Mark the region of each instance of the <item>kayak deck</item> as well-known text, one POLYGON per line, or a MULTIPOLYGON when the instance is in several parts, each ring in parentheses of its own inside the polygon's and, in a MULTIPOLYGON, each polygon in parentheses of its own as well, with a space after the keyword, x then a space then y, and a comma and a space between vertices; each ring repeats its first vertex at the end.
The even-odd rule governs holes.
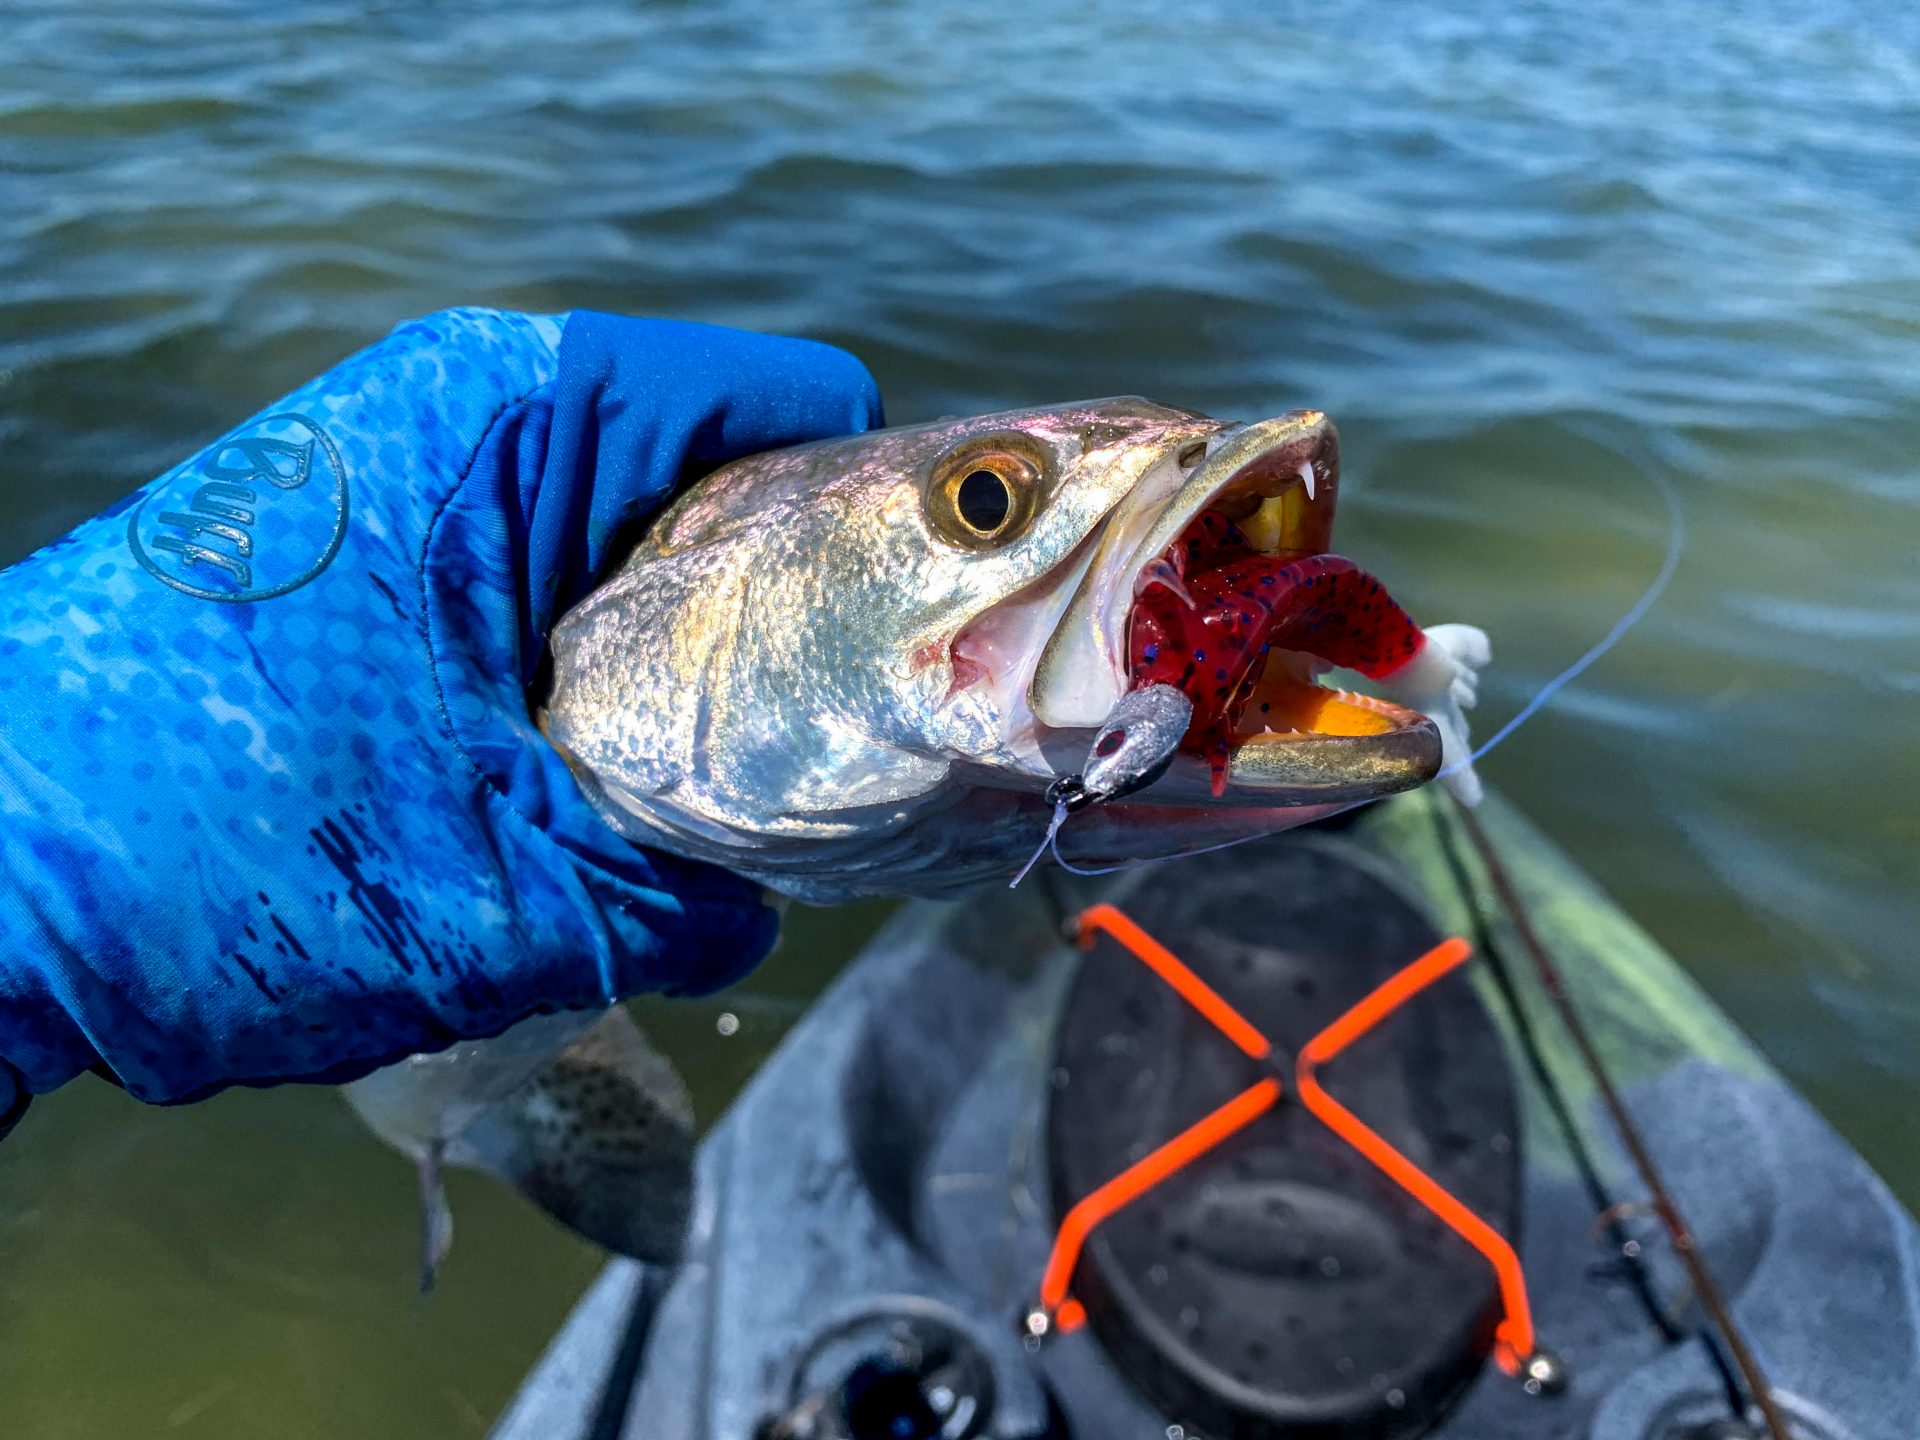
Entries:
MULTIPOLYGON (((494 1431, 499 1440, 674 1436, 710 1440, 849 1434, 835 1400, 867 1354, 917 1355, 974 1408, 945 1433, 995 1440, 1164 1434, 1193 1418, 1160 1406, 1137 1353, 1117 1359, 1111 1319, 1037 1345, 1019 1335, 1059 1219, 1045 1136, 1055 1041, 1083 959, 1062 937, 1061 919, 1090 903, 1177 890, 1204 911, 1209 891, 1286 895, 1336 861, 1382 876, 1444 932, 1491 953, 1466 971, 1502 1045, 1519 1100, 1518 1234, 1536 1325, 1571 1377, 1564 1394, 1536 1396, 1492 1366, 1474 1366, 1429 1416, 1389 1415, 1315 1433, 1678 1440, 1729 1416, 1723 1359, 1704 1338, 1681 1272, 1652 1223, 1631 1213, 1602 1225, 1605 1206, 1643 1200, 1545 997, 1520 964, 1498 962, 1516 953, 1445 805, 1424 792, 1369 809, 1336 838, 1297 832, 1216 856, 1095 880, 1052 874, 1015 892, 956 904, 906 906, 809 1012, 704 1144, 689 1260, 672 1276, 615 1261, 581 1302, 494 1431)), ((1920 1290, 1913 1223, 1881 1183, 1668 958, 1523 819, 1495 799, 1479 812, 1802 1439, 1909 1437, 1920 1402, 1920 1290)), ((1158 1142, 1170 1119, 1144 1106, 1138 1132, 1158 1142)), ((1271 1419, 1247 1434, 1308 1433, 1271 1419)))

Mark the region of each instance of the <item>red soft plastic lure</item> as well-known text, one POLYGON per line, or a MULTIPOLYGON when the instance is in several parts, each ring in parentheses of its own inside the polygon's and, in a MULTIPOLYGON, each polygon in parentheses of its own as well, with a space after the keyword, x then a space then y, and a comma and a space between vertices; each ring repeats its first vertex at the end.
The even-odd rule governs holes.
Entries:
POLYGON ((1261 658, 1274 646, 1311 655, 1330 664, 1380 679, 1398 670, 1417 654, 1425 642, 1421 630, 1375 578, 1343 557, 1329 554, 1286 560, 1255 553, 1232 522, 1211 511, 1198 517, 1150 576, 1135 601, 1129 630, 1129 669, 1133 688, 1163 682, 1182 689, 1194 703, 1194 718, 1183 749, 1210 759, 1217 790, 1224 779, 1229 743, 1261 674, 1261 658))

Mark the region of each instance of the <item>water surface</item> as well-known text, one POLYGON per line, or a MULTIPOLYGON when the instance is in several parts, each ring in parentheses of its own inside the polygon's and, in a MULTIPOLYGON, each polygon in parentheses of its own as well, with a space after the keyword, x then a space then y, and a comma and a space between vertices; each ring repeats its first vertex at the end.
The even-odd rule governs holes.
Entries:
MULTIPOLYGON (((1485 624, 1500 653, 1483 705, 1498 720, 1608 627, 1656 567, 1665 535, 1650 475, 1670 477, 1687 499, 1692 543, 1665 604, 1487 770, 1666 944, 1902 1191, 1920 1202, 1920 809, 1920 58, 1920 23, 1908 5, 1467 0, 1450 6, 1260 4, 661 4, 0 4, 0 559, 19 557, 403 318, 452 303, 667 314, 814 335, 854 348, 875 368, 896 421, 1127 391, 1246 419, 1311 404, 1337 416, 1350 472, 1341 542, 1426 617, 1485 624)), ((232 1095, 186 1111, 150 1112, 88 1080, 42 1105, 0 1158, 0 1388, 11 1432, 35 1437, 479 1435, 596 1263, 589 1252, 480 1181, 454 1186, 460 1236, 441 1293, 414 1304, 412 1182, 323 1091, 232 1095)), ((681 1046, 710 1115, 867 923, 820 915, 735 1005, 741 1032, 681 1046)))

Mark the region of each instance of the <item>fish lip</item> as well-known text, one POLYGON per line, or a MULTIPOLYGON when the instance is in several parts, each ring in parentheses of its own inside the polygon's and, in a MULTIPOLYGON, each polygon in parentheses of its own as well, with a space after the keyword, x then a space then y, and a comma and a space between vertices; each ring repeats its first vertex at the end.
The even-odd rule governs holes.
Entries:
POLYGON ((1284 794, 1289 804, 1361 801, 1418 788, 1438 775, 1442 761, 1441 735, 1436 722, 1421 713, 1394 706, 1401 716, 1393 729, 1371 736, 1311 734, 1285 737, 1250 737, 1233 745, 1228 758, 1228 795, 1240 790, 1256 803, 1272 803, 1273 797, 1284 794))
MULTIPOLYGON (((1224 427, 1206 442, 1208 450, 1151 518, 1144 534, 1121 554, 1097 554, 1049 636, 1029 687, 1029 706, 1038 722, 1057 731, 1096 728, 1126 685, 1125 622, 1141 572, 1165 554, 1194 519, 1235 487, 1272 478, 1284 484, 1303 465, 1311 465, 1316 478, 1316 514, 1329 532, 1339 481, 1338 433, 1323 411, 1305 410, 1238 427, 1224 427), (1071 666, 1076 644, 1084 655, 1089 630, 1114 675, 1111 695, 1046 693, 1049 685, 1071 666), (1127 595, 1118 621, 1098 613, 1103 583, 1106 596, 1127 595)), ((1421 713, 1368 697, 1356 698, 1392 722, 1392 729, 1371 735, 1303 734, 1243 738, 1232 744, 1224 794, 1213 795, 1207 765, 1183 753, 1162 779, 1129 797, 1130 803, 1204 803, 1217 806, 1288 806, 1365 800, 1416 788, 1439 774, 1442 738, 1435 722, 1421 713)), ((1103 522, 1102 547, 1124 522, 1125 501, 1103 522)))
POLYGON ((1182 752, 1161 780, 1125 798, 1128 805, 1253 809, 1358 803, 1418 788, 1437 776, 1442 764, 1442 739, 1437 723, 1419 712, 1376 699, 1345 694, 1350 703, 1357 700, 1395 721, 1394 729, 1371 735, 1311 734, 1241 738, 1229 752, 1226 788, 1215 795, 1210 768, 1202 758, 1182 752))

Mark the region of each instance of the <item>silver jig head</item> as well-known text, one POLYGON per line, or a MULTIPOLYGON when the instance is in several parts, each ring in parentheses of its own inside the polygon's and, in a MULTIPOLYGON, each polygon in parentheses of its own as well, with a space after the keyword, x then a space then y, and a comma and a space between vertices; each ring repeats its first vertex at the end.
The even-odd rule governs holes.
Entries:
POLYGON ((1068 814, 1131 794, 1153 783, 1167 771, 1192 720, 1192 701, 1180 690, 1168 684, 1155 684, 1125 694, 1114 706, 1092 743, 1083 771, 1058 778, 1048 789, 1046 800, 1056 807, 1064 805, 1068 814))

